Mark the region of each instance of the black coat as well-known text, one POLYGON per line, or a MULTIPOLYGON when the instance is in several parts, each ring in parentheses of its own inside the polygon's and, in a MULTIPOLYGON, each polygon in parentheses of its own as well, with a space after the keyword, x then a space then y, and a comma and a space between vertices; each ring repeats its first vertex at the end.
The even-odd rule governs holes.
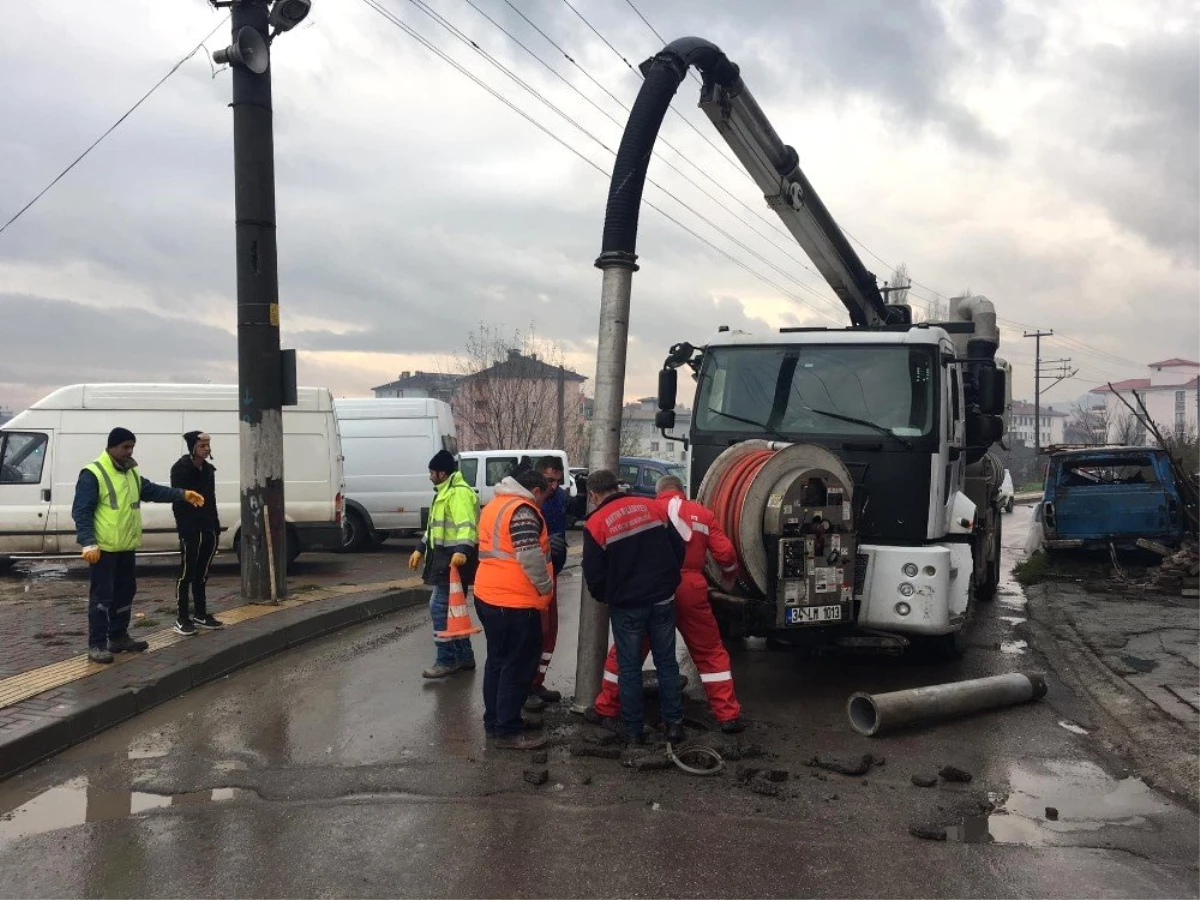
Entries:
POLYGON ((178 500, 171 505, 180 535, 196 534, 202 532, 220 532, 220 525, 215 494, 215 467, 206 460, 200 469, 195 466, 190 455, 183 455, 173 466, 170 473, 171 486, 194 491, 202 495, 205 501, 202 507, 197 508, 178 500))
POLYGON ((686 546, 676 529, 670 525, 664 510, 654 499, 615 493, 599 505, 589 517, 584 531, 583 570, 589 589, 596 600, 616 606, 638 606, 656 603, 672 598, 679 584, 686 546))

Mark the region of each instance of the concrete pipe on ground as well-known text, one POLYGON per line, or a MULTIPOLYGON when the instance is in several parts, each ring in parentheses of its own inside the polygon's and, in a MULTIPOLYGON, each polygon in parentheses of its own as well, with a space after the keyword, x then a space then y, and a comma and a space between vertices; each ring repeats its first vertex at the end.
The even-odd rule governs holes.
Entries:
POLYGON ((854 693, 848 702, 847 711, 851 726, 859 733, 868 736, 876 736, 904 726, 939 721, 985 710, 1014 705, 1043 697, 1047 690, 1044 674, 1036 673, 1011 673, 997 676, 873 695, 861 692, 854 693))

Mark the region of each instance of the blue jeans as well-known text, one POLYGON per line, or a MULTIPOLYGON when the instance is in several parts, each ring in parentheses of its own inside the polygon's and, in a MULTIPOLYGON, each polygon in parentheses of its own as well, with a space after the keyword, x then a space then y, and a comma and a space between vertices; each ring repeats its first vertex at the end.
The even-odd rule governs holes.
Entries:
POLYGON ((643 734, 642 641, 648 639, 659 683, 661 717, 664 722, 670 724, 681 722, 683 718, 680 676, 676 655, 674 601, 670 598, 657 604, 631 607, 610 606, 610 621, 618 659, 622 725, 628 737, 636 738, 643 734))
POLYGON ((515 608, 492 605, 477 596, 476 611, 485 633, 487 648, 483 679, 484 727, 487 734, 502 737, 518 736, 523 730, 521 711, 538 668, 542 649, 541 611, 530 608, 515 608))
POLYGON ((475 667, 475 662, 473 649, 469 638, 447 639, 437 637, 436 632, 445 630, 447 623, 449 600, 449 584, 432 586, 429 605, 433 625, 436 654, 435 664, 452 668, 475 667))

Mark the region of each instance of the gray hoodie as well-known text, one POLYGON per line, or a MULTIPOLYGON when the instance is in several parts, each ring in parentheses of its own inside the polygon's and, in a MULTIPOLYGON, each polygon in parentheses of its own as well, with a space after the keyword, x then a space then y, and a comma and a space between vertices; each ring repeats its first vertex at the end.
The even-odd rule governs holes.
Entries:
POLYGON ((496 484, 495 496, 513 496, 528 500, 529 504, 522 504, 510 520, 511 535, 515 554, 530 582, 540 595, 550 594, 553 588, 547 556, 543 550, 540 538, 547 527, 537 507, 537 502, 532 494, 509 475, 496 484))

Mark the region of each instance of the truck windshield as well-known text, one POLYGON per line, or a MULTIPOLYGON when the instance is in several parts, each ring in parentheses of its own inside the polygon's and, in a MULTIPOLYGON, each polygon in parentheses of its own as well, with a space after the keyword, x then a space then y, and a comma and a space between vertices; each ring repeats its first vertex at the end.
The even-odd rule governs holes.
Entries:
POLYGON ((920 346, 789 345, 766 347, 723 347, 706 350, 694 416, 697 430, 708 432, 747 432, 789 437, 807 434, 858 436, 887 432, 901 439, 925 436, 934 428, 933 347, 920 346))

